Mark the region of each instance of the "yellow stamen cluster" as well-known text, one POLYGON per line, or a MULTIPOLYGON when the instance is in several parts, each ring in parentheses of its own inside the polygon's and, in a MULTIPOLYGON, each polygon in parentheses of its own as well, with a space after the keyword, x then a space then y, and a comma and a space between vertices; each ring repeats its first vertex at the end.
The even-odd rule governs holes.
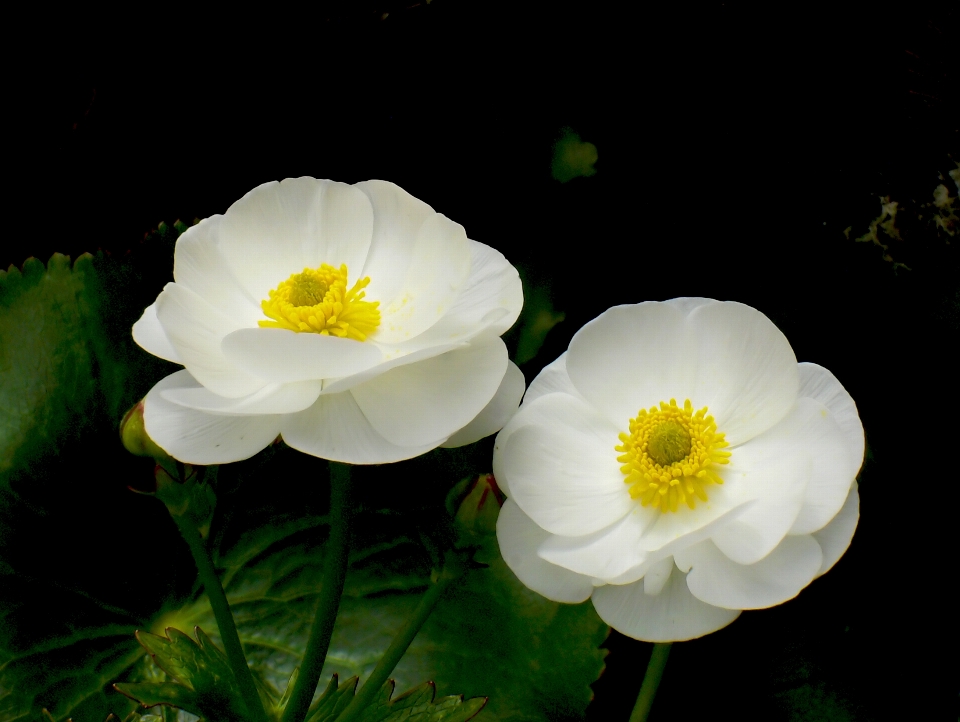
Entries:
POLYGON ((615 447, 621 454, 618 459, 632 498, 638 498, 643 506, 659 507, 661 511, 677 511, 681 502, 693 510, 697 498, 707 502, 706 486, 710 484, 722 484, 723 480, 712 466, 729 463, 730 452, 721 450, 728 446, 723 433, 718 433, 713 417, 707 415, 707 406, 694 413, 689 398, 681 409, 674 398, 668 403, 660 401, 660 406, 640 410, 637 417, 629 421, 629 433, 618 434, 622 444, 615 447))
POLYGON ((359 280, 347 291, 348 274, 347 265, 341 265, 339 269, 323 263, 318 269, 305 268, 302 273, 294 274, 269 293, 269 298, 261 302, 262 311, 270 320, 259 320, 259 327, 288 329, 297 332, 309 332, 348 338, 363 341, 380 325, 379 302, 364 301, 365 294, 363 290, 370 282, 369 276, 359 280))

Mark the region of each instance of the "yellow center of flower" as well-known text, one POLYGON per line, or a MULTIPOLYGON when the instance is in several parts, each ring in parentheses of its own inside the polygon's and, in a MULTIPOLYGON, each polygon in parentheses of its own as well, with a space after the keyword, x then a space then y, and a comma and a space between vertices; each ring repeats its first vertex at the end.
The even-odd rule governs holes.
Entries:
POLYGON ((269 298, 261 302, 262 311, 270 320, 259 320, 259 327, 288 329, 297 332, 310 332, 349 338, 363 342, 380 324, 379 302, 364 301, 365 294, 363 290, 370 282, 369 276, 359 280, 348 291, 348 272, 346 264, 337 269, 323 263, 318 269, 305 268, 302 273, 294 274, 269 293, 269 298))
POLYGON ((662 511, 677 511, 681 502, 693 509, 697 498, 707 502, 706 485, 723 483, 714 466, 729 463, 730 452, 721 450, 728 446, 723 433, 719 433, 712 416, 707 416, 707 406, 695 413, 689 398, 681 409, 673 398, 668 403, 661 401, 659 408, 641 409, 636 417, 629 421, 629 433, 620 433, 619 438, 622 443, 614 448, 622 454, 618 457, 631 497, 640 500, 641 505, 657 507, 662 511))

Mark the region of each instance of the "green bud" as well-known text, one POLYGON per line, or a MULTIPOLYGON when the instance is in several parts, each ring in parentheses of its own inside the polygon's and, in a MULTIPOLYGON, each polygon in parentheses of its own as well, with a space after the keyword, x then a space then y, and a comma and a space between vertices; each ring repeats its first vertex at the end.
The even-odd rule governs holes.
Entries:
POLYGON ((503 497, 492 474, 482 474, 474 479, 467 479, 454 490, 460 492, 460 500, 454 515, 454 524, 457 540, 455 545, 459 548, 473 548, 477 550, 473 560, 482 564, 498 554, 496 539, 496 524, 503 501, 503 497))
POLYGON ((122 443, 129 452, 137 456, 153 457, 165 465, 169 466, 166 462, 172 462, 172 458, 148 436, 145 429, 143 416, 144 404, 142 399, 126 413, 121 422, 119 430, 122 443))

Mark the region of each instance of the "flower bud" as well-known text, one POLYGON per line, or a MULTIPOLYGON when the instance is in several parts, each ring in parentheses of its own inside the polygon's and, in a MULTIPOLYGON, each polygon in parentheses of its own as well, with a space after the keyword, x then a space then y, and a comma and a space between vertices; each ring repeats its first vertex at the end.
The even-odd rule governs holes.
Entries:
POLYGON ((122 443, 127 450, 132 454, 139 456, 151 457, 165 462, 170 459, 169 455, 150 438, 145 430, 143 414, 144 410, 144 404, 142 400, 128 411, 121 422, 119 430, 122 443))
POLYGON ((461 548, 471 547, 477 549, 474 561, 486 564, 491 553, 495 557, 498 553, 495 538, 497 521, 503 501, 503 497, 492 474, 482 474, 474 480, 468 480, 456 488, 464 493, 454 516, 454 522, 457 538, 457 546, 461 548))

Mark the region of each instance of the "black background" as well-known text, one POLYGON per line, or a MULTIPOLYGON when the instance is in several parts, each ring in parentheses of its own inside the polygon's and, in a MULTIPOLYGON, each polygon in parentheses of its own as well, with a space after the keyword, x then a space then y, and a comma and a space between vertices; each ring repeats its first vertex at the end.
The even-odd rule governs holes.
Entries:
MULTIPOLYGON (((956 10, 949 4, 863 10, 801 8, 769 10, 716 2, 669 11, 434 0, 430 5, 380 2, 321 6, 308 16, 263 9, 261 14, 209 21, 190 15, 152 19, 120 30, 115 17, 58 18, 56 36, 40 38, 11 67, 6 100, 8 201, 0 267, 59 252, 138 253, 145 233, 159 222, 218 214, 264 180, 304 175, 354 182, 374 177, 393 181, 466 227, 470 237, 497 248, 541 283, 550 283, 555 307, 567 314, 537 357, 522 367, 529 380, 562 351, 579 326, 614 304, 692 295, 744 301, 770 316, 789 338, 799 359, 830 367, 858 402, 870 451, 861 479, 861 521, 851 549, 834 570, 783 607, 744 614, 733 626, 698 641, 675 646, 652 718, 699 719, 722 713, 749 720, 807 719, 795 690, 829 698, 852 719, 932 719, 956 692, 955 613, 948 613, 948 580, 956 574, 955 354, 950 345, 960 331, 957 249, 916 219, 935 187, 960 158, 956 10), (552 146, 566 126, 598 147, 597 175, 560 184, 549 176, 552 146), (876 246, 855 243, 887 194, 901 201, 904 240, 889 250, 899 269, 876 246)), ((614 634, 589 719, 627 719, 650 648, 614 634)))

